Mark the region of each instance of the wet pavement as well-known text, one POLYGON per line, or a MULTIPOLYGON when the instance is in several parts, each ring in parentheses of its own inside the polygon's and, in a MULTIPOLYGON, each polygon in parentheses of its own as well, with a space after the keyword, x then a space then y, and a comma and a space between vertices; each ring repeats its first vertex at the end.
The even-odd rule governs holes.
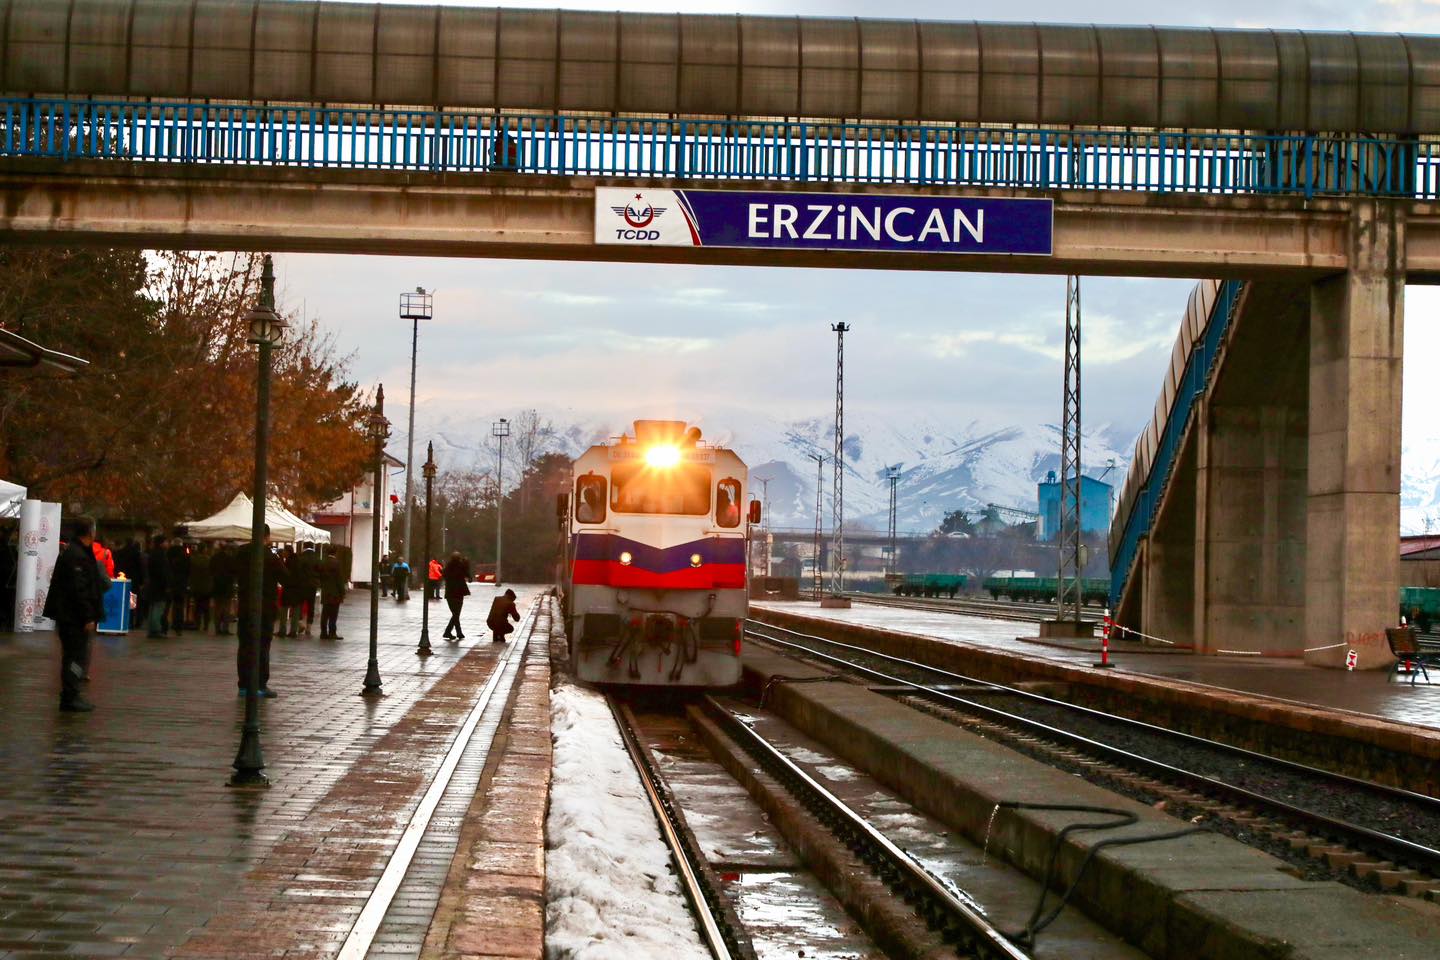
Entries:
MULTIPOLYGON (((1433 684, 1390 681, 1388 670, 1350 671, 1308 666, 1301 661, 1248 657, 1200 655, 1153 648, 1130 650, 1128 642, 1111 645, 1111 656, 1117 672, 1174 679, 1440 729, 1440 672, 1432 672, 1433 684)), ((894 608, 858 602, 850 609, 823 609, 809 602, 764 602, 752 606, 915 634, 1079 666, 1089 666, 1098 659, 1098 639, 1093 647, 1072 647, 1038 640, 1038 624, 935 611, 894 608)))
MULTIPOLYGON (((96 640, 87 695, 98 707, 91 715, 58 713, 58 644, 52 634, 0 635, 0 948, 0 960, 25 957, 334 956, 476 693, 489 675, 499 651, 479 629, 491 588, 479 588, 466 609, 472 638, 456 646, 438 638, 446 618, 443 602, 430 605, 433 657, 418 658, 421 603, 381 600, 379 662, 386 696, 375 701, 359 698, 368 652, 368 595, 352 592, 340 614, 341 641, 275 639, 271 684, 281 697, 261 703, 261 736, 271 789, 241 792, 227 787, 245 704, 236 694, 234 638, 191 634, 152 641, 139 632, 96 640)), ((518 589, 522 611, 538 588, 518 589)))

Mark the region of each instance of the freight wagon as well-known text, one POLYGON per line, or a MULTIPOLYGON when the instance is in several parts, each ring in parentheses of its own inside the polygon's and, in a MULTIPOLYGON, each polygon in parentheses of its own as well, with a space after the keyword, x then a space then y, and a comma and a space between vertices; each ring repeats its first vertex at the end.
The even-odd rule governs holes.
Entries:
MULTIPOLYGON (((982 587, 994 600, 1003 598, 1015 601, 1054 602, 1058 596, 1058 578, 1016 577, 990 577, 985 580, 982 587)), ((1108 600, 1110 580, 1102 578, 1086 578, 1081 581, 1082 603, 1103 606, 1108 600)))
POLYGON ((966 585, 968 579, 966 575, 927 573, 923 574, 909 574, 887 577, 896 596, 938 598, 944 595, 953 599, 966 585))

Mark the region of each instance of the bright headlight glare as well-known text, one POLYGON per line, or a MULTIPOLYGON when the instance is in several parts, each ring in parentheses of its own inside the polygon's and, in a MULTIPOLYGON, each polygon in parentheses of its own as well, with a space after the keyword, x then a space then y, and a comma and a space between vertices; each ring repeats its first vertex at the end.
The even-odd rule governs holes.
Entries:
POLYGON ((631 553, 627 551, 623 551, 619 556, 619 562, 623 565, 629 565, 633 562, 633 557, 631 553))
POLYGON ((645 458, 648 465, 657 468, 672 468, 680 462, 680 452, 675 446, 657 445, 648 449, 645 458))
POLYGON ((691 567, 700 567, 702 564, 702 558, 700 554, 696 553, 691 555, 690 560, 691 567))

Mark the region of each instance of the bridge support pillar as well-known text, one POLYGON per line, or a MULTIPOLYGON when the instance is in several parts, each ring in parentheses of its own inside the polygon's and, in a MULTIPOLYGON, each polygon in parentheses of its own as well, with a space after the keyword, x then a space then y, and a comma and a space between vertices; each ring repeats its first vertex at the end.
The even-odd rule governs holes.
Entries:
POLYGON ((1348 648, 1357 650, 1360 667, 1379 667, 1390 661, 1383 629, 1397 620, 1399 573, 1398 551, 1404 284, 1406 267, 1403 213, 1398 205, 1379 201, 1355 201, 1349 228, 1349 268, 1346 273, 1314 284, 1311 293, 1305 586, 1306 661, 1319 665, 1343 667, 1348 648))

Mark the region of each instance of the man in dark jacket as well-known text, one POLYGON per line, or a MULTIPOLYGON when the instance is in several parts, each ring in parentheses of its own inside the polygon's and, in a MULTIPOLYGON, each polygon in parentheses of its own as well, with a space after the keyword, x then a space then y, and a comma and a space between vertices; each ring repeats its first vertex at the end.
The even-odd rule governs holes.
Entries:
POLYGON ((213 589, 212 596, 212 605, 217 635, 226 636, 230 635, 229 625, 233 617, 232 613, 235 593, 235 555, 233 550, 222 543, 211 556, 210 566, 213 589))
POLYGON ((464 598, 470 594, 468 583, 471 577, 470 563, 456 550, 450 557, 443 569, 442 575, 446 601, 451 613, 451 618, 444 631, 444 639, 459 641, 465 639, 461 625, 460 617, 464 602, 464 598))
POLYGON ((512 589, 506 589, 504 593, 495 597, 487 619, 487 625, 493 632, 493 642, 504 642, 507 635, 514 630, 508 621, 512 619, 518 622, 520 618, 516 604, 516 595, 512 589))
POLYGON ((169 629, 179 638, 187 626, 187 609, 189 593, 190 565, 190 556, 187 546, 178 538, 172 541, 168 554, 169 564, 169 592, 170 596, 169 617, 169 629))
POLYGON ((259 642, 258 696, 271 698, 277 695, 268 688, 270 646, 273 639, 279 589, 285 574, 284 563, 269 548, 269 528, 266 524, 264 543, 243 545, 235 554, 239 599, 237 667, 239 694, 243 697, 247 693, 255 644, 259 642), (262 552, 261 609, 260 624, 254 624, 251 607, 251 585, 253 581, 254 554, 257 549, 262 552))
POLYGON ((320 558, 313 543, 307 543, 295 557, 292 585, 300 605, 293 633, 310 636, 313 622, 315 618, 316 594, 320 579, 320 558))
POLYGON ((146 593, 148 638, 164 638, 166 630, 166 611, 170 589, 170 570, 166 535, 159 534, 154 537, 148 556, 145 583, 146 593))
POLYGON ((104 590, 93 551, 94 522, 87 517, 73 521, 70 541, 56 562, 42 614, 55 621, 61 645, 61 677, 60 710, 70 712, 89 712, 95 707, 81 696, 80 687, 88 660, 89 635, 103 615, 104 590))
POLYGON ((348 584, 346 573, 338 556, 332 552, 320 562, 319 571, 320 589, 322 606, 320 639, 338 640, 343 639, 338 633, 337 626, 338 610, 344 599, 348 584))

